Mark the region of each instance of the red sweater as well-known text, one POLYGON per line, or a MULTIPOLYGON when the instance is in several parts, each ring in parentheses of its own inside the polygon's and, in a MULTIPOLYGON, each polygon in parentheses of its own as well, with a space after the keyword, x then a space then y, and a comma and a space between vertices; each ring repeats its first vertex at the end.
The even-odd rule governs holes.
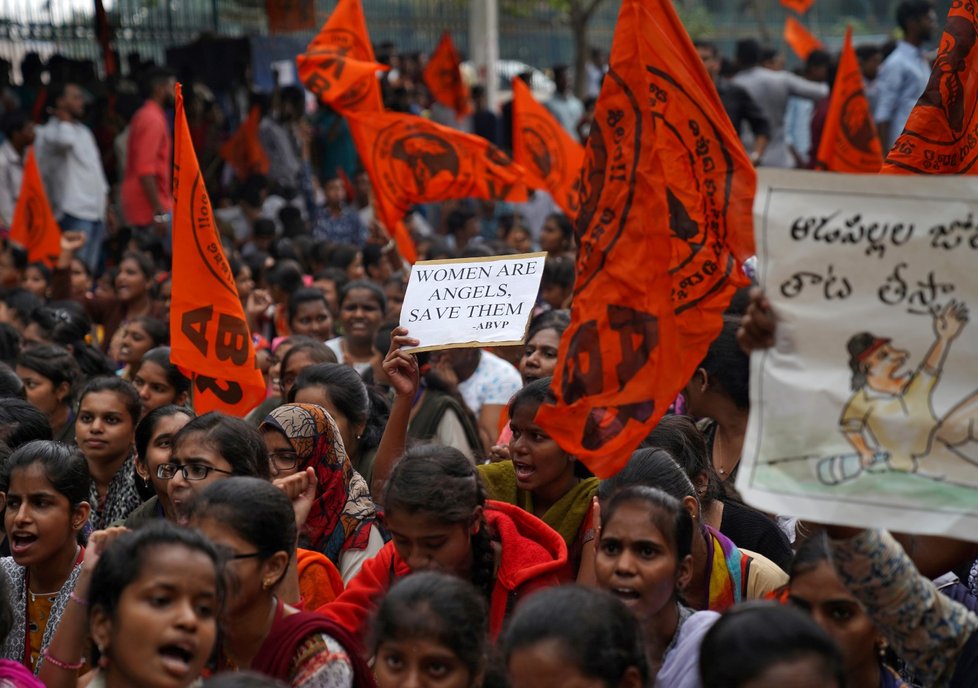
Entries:
MULTIPOLYGON (((485 514, 488 525, 501 545, 500 562, 490 600, 489 621, 490 634, 494 639, 501 632, 505 618, 520 599, 537 590, 557 585, 566 580, 567 547, 559 534, 533 515, 515 506, 489 500, 486 504, 485 514)), ((370 616, 394 581, 412 572, 407 564, 397 553, 390 541, 376 556, 366 561, 357 575, 336 600, 320 607, 318 611, 359 637, 363 636, 370 616)))

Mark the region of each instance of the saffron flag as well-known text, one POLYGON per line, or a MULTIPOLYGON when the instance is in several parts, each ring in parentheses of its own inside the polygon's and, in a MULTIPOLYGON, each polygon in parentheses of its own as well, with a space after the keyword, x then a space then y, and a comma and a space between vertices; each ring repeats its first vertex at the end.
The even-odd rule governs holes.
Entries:
POLYGON ((269 161, 259 138, 259 129, 261 114, 258 106, 253 106, 247 119, 242 124, 220 148, 220 155, 229 165, 238 179, 243 181, 253 174, 267 174, 269 167, 269 161))
POLYGON ((445 106, 454 109, 459 120, 472 112, 469 96, 469 89, 463 80, 460 68, 460 59, 449 32, 445 31, 442 35, 437 47, 431 55, 423 72, 423 79, 435 100, 445 106))
POLYGON ((814 3, 814 0, 780 0, 783 6, 800 14, 806 14, 808 11, 814 3))
POLYGON ((852 44, 852 28, 848 27, 820 143, 816 157, 816 167, 835 172, 860 173, 874 174, 879 172, 882 161, 882 151, 875 125, 865 93, 862 76, 852 44))
POLYGON ((118 73, 118 66, 116 57, 111 48, 110 44, 112 37, 112 30, 102 0, 95 0, 95 34, 103 54, 103 58, 106 77, 110 77, 118 73))
POLYGON ((784 28, 784 39, 786 43, 801 60, 807 60, 810 54, 814 51, 823 48, 823 44, 802 25, 797 19, 789 16, 786 20, 784 28))
MULTIPOLYGON (((339 0, 334 10, 320 31, 307 46, 306 56, 311 58, 320 55, 332 55, 373 64, 376 60, 367 29, 365 18, 360 0, 339 0)), ((371 74, 356 81, 353 87, 346 90, 334 105, 335 109, 342 112, 361 110, 381 112, 383 108, 380 86, 375 75, 371 74)))
POLYGON ((252 341, 234 279, 224 253, 186 121, 181 87, 178 83, 175 93, 173 196, 173 247, 172 296, 170 312, 171 359, 194 383, 194 406, 198 414, 216 410, 242 417, 265 398, 265 383, 256 363, 252 341))
POLYGON ((617 23, 609 70, 601 90, 586 151, 577 234, 579 249, 570 327, 562 338, 552 387, 558 402, 540 407, 537 420, 566 451, 580 458, 598 477, 607 478, 618 471, 684 387, 722 327, 722 315, 736 289, 747 284, 740 263, 753 254, 752 206, 757 177, 723 108, 715 88, 669 1, 624 0, 617 23))
POLYGON ((903 132, 887 155, 882 173, 951 174, 976 174, 978 157, 978 120, 976 108, 978 97, 978 4, 971 2, 955 2, 950 9, 937 56, 928 85, 910 115, 903 132))
POLYGON ((307 53, 296 56, 297 73, 301 82, 324 103, 330 105, 339 110, 349 107, 349 97, 358 95, 367 78, 376 84, 376 72, 390 69, 387 66, 373 62, 365 62, 348 57, 339 52, 331 52, 307 53))
POLYGON ((520 78, 513 78, 513 160, 527 170, 527 182, 529 186, 546 190, 569 218, 575 219, 579 208, 580 194, 579 179, 585 156, 584 148, 568 134, 547 109, 535 100, 529 87, 520 78))
POLYGON ((25 161, 21 185, 10 228, 10 239, 27 249, 29 262, 43 262, 50 267, 54 266, 60 254, 61 231, 50 208, 36 160, 33 147, 29 147, 25 161))
POLYGON ((315 0, 265 0, 265 6, 269 32, 273 34, 294 32, 312 29, 315 27, 316 11, 316 5, 315 0))
POLYGON ((413 263, 416 253, 412 241, 401 221, 412 205, 427 202, 465 198, 478 198, 492 200, 525 201, 527 197, 525 182, 526 171, 485 139, 442 126, 421 117, 391 112, 378 113, 350 113, 347 119, 361 160, 373 186, 375 207, 378 218, 394 236, 402 256, 413 263))

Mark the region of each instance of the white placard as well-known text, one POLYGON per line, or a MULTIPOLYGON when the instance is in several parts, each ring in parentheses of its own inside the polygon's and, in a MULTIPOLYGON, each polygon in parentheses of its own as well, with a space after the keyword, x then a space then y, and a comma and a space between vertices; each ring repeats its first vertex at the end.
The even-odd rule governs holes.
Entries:
POLYGON ((978 539, 978 354, 978 179, 961 177, 867 176, 780 171, 761 171, 754 208, 759 279, 779 321, 775 347, 754 353, 751 363, 751 415, 737 486, 751 504, 768 511, 824 522, 978 539))
POLYGON ((428 261, 418 262, 413 266, 401 311, 400 323, 421 343, 414 351, 489 345, 517 345, 523 343, 540 285, 546 253, 536 253, 486 258, 428 261))

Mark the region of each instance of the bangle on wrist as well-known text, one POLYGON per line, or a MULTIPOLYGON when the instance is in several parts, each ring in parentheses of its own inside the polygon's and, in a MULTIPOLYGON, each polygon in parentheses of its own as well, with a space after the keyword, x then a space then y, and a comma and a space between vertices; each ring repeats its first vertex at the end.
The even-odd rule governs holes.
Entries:
POLYGON ((65 662, 53 657, 47 649, 42 653, 42 658, 54 666, 61 669, 71 671, 77 671, 84 666, 84 661, 79 661, 75 663, 65 662))

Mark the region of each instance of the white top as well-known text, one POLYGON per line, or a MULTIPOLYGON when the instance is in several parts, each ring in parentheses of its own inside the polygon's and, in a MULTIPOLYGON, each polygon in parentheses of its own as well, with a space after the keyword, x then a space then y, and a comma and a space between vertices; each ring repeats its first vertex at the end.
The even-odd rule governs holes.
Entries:
POLYGON ((0 146, 0 227, 9 226, 13 220, 13 216, 22 183, 24 160, 16 151, 9 141, 4 141, 0 146))
POLYGON ((681 627, 675 643, 665 654, 662 665, 655 679, 655 688, 701 688, 699 666, 700 646, 706 633, 720 617, 718 613, 711 611, 698 611, 688 617, 681 627))
POLYGON ((483 405, 506 405, 522 386, 521 376, 514 366, 490 352, 483 350, 476 370, 468 379, 458 384, 458 390, 469 409, 478 417, 483 405))
POLYGON ((361 550, 349 549, 345 550, 340 556, 339 572, 345 584, 349 583, 359 572, 364 562, 373 557, 382 549, 385 543, 383 537, 376 525, 371 525, 367 546, 361 550))
POLYGON ((38 127, 35 146, 38 163, 52 210, 59 220, 66 214, 87 221, 104 221, 106 212, 106 195, 109 187, 104 174, 99 150, 92 132, 85 125, 75 122, 66 122, 53 117, 45 125, 38 127))

